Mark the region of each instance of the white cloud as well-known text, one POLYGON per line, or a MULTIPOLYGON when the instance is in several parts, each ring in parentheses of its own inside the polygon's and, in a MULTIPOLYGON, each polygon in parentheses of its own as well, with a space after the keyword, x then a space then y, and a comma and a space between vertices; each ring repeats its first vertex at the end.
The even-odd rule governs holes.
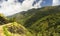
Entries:
POLYGON ((23 10, 27 10, 32 8, 33 7, 32 4, 34 0, 25 0, 22 4, 21 9, 23 10))
POLYGON ((0 9, 0 13, 2 13, 6 15, 11 15, 20 11, 21 11, 20 8, 21 7, 19 3, 14 3, 14 0, 10 0, 12 1, 8 0, 8 2, 4 1, 1 5, 2 7, 0 9))
POLYGON ((42 6, 40 5, 43 1, 44 0, 40 0, 39 2, 34 5, 34 8, 40 8, 42 6))
POLYGON ((60 5, 60 0, 53 0, 53 5, 52 3, 53 6, 60 5))
POLYGON ((41 1, 39 3, 35 3, 37 4, 33 6, 32 5, 35 0, 25 0, 22 4, 21 6, 21 3, 17 2, 13 2, 18 0, 11 0, 5 1, 3 0, 4 2, 0 4, 2 7, 0 9, 0 13, 2 13, 6 15, 6 16, 14 14, 19 12, 28 10, 29 9, 41 7, 39 6, 41 1))

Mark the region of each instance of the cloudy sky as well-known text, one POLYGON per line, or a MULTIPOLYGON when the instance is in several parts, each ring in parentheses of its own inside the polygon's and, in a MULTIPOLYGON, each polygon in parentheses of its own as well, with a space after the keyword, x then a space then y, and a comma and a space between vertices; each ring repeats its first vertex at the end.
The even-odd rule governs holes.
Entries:
POLYGON ((60 0, 0 0, 0 13, 2 13, 7 16, 12 15, 14 14, 22 11, 26 11, 33 8, 41 8, 43 6, 53 6, 60 5, 60 2, 59 4, 60 0))

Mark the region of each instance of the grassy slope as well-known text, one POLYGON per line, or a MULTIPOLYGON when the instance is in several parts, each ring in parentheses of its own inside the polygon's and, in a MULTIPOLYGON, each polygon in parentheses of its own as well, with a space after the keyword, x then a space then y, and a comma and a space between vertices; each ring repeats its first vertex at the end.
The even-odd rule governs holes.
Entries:
POLYGON ((31 34, 26 28, 19 24, 15 22, 11 23, 3 25, 0 26, 0 35, 3 36, 29 36, 27 35, 32 36, 31 34), (18 32, 16 31, 21 30, 18 32), (10 30, 8 30, 9 28, 10 30), (12 34, 11 32, 12 30, 12 34), (12 29, 10 29, 10 28, 11 28, 12 29), (13 34, 13 32, 14 32, 14 33, 13 34), (19 33, 20 33, 20 34, 19 35, 19 33))

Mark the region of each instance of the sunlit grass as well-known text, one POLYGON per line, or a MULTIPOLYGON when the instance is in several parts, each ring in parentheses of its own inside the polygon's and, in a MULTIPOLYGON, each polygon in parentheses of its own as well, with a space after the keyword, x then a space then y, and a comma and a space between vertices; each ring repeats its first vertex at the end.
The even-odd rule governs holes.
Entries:
POLYGON ((4 34, 7 36, 11 36, 7 30, 7 28, 5 27, 3 27, 4 34))

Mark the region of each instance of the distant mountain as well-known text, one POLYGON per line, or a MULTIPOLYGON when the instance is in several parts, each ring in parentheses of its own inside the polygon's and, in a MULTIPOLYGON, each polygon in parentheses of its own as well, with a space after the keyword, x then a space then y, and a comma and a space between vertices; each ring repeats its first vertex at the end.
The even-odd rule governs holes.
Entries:
POLYGON ((59 36, 60 34, 60 6, 50 6, 48 7, 44 7, 36 9, 32 9, 27 11, 24 11, 20 13, 18 13, 14 15, 8 17, 11 21, 9 22, 16 21, 18 23, 19 23, 26 27, 33 35, 38 36, 59 36))

